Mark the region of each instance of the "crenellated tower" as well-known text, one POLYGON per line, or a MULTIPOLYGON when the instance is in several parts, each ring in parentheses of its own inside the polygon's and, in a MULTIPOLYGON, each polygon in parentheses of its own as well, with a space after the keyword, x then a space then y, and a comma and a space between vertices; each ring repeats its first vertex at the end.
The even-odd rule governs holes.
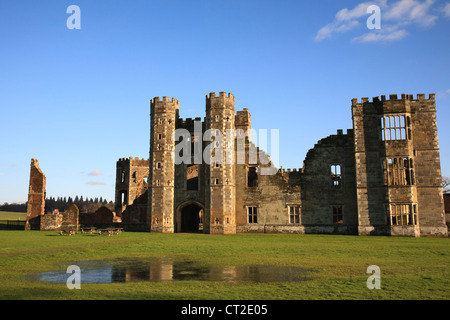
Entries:
POLYGON ((217 234, 236 234, 235 211, 236 195, 234 149, 235 109, 235 97, 230 93, 220 92, 218 96, 216 93, 211 93, 206 96, 206 112, 205 125, 206 135, 203 140, 210 138, 211 143, 204 150, 205 176, 209 184, 206 194, 204 228, 206 233, 217 234))
POLYGON ((148 219, 147 223, 151 232, 174 233, 174 184, 175 176, 174 153, 174 147, 175 143, 173 137, 175 130, 175 126, 179 111, 179 102, 176 98, 169 99, 169 97, 164 96, 161 101, 158 96, 151 100, 151 126, 149 173, 149 190, 148 213, 148 219))
POLYGON ((442 235, 447 233, 444 217, 439 150, 437 131, 435 95, 430 93, 428 100, 423 94, 418 94, 416 99, 411 95, 402 94, 400 99, 395 95, 390 95, 388 99, 384 96, 373 98, 371 103, 368 98, 362 98, 361 102, 352 98, 352 113, 354 132, 358 217, 358 231, 360 235, 379 234, 406 236, 425 236, 442 235))

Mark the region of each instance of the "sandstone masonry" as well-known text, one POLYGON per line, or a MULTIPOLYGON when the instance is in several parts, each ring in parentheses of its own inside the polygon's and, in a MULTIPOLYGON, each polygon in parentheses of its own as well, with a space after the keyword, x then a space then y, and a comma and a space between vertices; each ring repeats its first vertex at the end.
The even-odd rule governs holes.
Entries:
POLYGON ((274 168, 269 156, 250 141, 251 116, 247 108, 235 112, 235 97, 230 93, 221 92, 206 95, 206 118, 184 119, 179 117, 180 102, 175 98, 157 97, 151 100, 150 152, 148 160, 132 158, 118 160, 117 165, 116 194, 116 214, 121 213, 123 223, 145 226, 146 231, 170 233, 179 232, 200 232, 214 234, 232 234, 240 232, 324 233, 337 234, 447 237, 448 233, 445 223, 436 117, 435 94, 430 94, 427 100, 423 94, 418 94, 416 99, 411 95, 384 97, 353 99, 351 105, 353 128, 346 131, 340 130, 335 134, 318 141, 308 152, 301 168, 289 170, 274 168), (234 161, 229 164, 224 157, 220 163, 196 159, 195 150, 205 151, 214 142, 215 152, 224 152, 230 142, 234 143, 234 161), (190 142, 192 153, 184 156, 191 161, 179 164, 174 162, 174 155, 180 151, 173 136, 176 129, 185 129, 186 134, 183 138, 190 142), (204 133, 218 130, 222 133, 221 140, 205 141, 195 133, 198 128, 204 133), (236 137, 227 135, 227 130, 242 129, 246 135, 236 137), (261 169, 275 169, 273 175, 262 175, 261 169), (256 149, 259 156, 255 160, 250 157, 256 149), (245 164, 236 160, 246 158, 245 164), (237 148, 239 142, 243 148, 237 148))

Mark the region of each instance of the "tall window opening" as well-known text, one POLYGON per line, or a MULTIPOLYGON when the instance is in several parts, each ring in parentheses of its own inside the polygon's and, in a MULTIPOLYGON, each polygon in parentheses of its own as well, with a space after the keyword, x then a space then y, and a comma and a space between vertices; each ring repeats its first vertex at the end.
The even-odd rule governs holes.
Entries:
POLYGON ((195 191, 199 189, 199 166, 198 164, 196 165, 189 165, 187 166, 186 175, 186 189, 189 190, 193 190, 195 191))
POLYGON ((300 223, 300 206, 296 205, 290 205, 289 207, 288 205, 289 223, 300 223))
POLYGON ((404 115, 386 115, 381 118, 381 123, 382 141, 397 140, 405 140, 410 139, 410 132, 411 134, 410 125, 410 118, 404 115))
POLYGON ((258 207, 254 206, 249 206, 248 208, 247 206, 248 222, 249 223, 257 223, 258 217, 258 207))
POLYGON ((417 204, 389 204, 385 205, 386 214, 389 225, 417 225, 418 223, 417 208, 417 204))
POLYGON ((342 184, 342 180, 341 167, 340 165, 331 165, 331 175, 332 187, 336 188, 340 188, 342 184))
POLYGON ((247 171, 248 178, 247 176, 248 187, 257 187, 258 185, 258 167, 254 166, 252 167, 248 167, 248 173, 247 171))
POLYGON ((385 184, 389 186, 402 185, 415 185, 414 166, 413 159, 408 157, 397 157, 395 158, 391 158, 383 159, 384 180, 385 184))
POLYGON ((120 194, 120 199, 121 205, 127 205, 127 195, 125 191, 122 191, 120 194))
POLYGON ((332 205, 333 213, 333 223, 335 224, 339 224, 343 223, 343 209, 341 205, 334 205, 333 207, 332 205))

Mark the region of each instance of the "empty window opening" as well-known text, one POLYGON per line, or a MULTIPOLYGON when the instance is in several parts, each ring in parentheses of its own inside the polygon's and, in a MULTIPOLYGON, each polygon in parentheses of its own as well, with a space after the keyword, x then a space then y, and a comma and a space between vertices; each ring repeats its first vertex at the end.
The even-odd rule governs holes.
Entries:
POLYGON ((125 171, 122 171, 121 174, 121 182, 124 183, 125 181, 125 171))
POLYGON ((188 165, 186 169, 186 190, 191 190, 195 191, 199 189, 199 165, 188 165))
POLYGON ((258 167, 248 167, 247 176, 248 187, 257 187, 258 185, 258 167))
POLYGON ((249 223, 257 223, 258 213, 258 207, 254 206, 249 206, 248 208, 247 206, 248 222, 249 223))
POLYGON ((340 188, 342 184, 342 180, 341 167, 340 165, 331 165, 331 176, 332 186, 335 188, 340 188))
POLYGON ((385 208, 387 220, 390 225, 418 225, 417 208, 417 204, 385 204, 385 208))
POLYGON ((411 130, 410 129, 410 118, 403 115, 386 115, 381 118, 381 127, 382 141, 397 140, 405 140, 409 139, 411 130))
POLYGON ((160 141, 162 138, 162 134, 158 134, 157 137, 160 141))
POLYGON ((398 157, 396 158, 388 158, 383 160, 384 181, 385 185, 391 186, 400 185, 414 185, 415 181, 413 159, 408 157, 398 157))
POLYGON ((219 183, 219 179, 215 179, 215 184, 218 185, 219 183))
POLYGON ((288 206, 289 222, 290 223, 300 223, 300 206, 296 205, 291 205, 293 206, 288 206))
POLYGON ((120 202, 122 206, 126 206, 127 204, 127 195, 125 191, 122 191, 120 194, 120 202))
POLYGON ((333 209, 333 223, 336 224, 342 224, 343 222, 343 209, 341 205, 336 205, 332 207, 333 209))
POLYGON ((158 169, 162 169, 162 163, 161 162, 157 162, 156 167, 158 169))

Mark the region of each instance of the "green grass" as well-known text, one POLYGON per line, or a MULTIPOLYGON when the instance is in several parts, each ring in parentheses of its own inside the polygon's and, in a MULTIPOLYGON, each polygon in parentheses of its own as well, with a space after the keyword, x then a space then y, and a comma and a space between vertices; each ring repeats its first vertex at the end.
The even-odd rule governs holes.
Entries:
POLYGON ((386 299, 450 299, 450 239, 371 237, 320 235, 256 234, 241 234, 226 236, 195 234, 164 234, 127 232, 113 236, 84 235, 60 236, 55 232, 25 231, 0 231, 0 299, 235 299, 386 299), (27 275, 43 271, 64 270, 70 262, 88 260, 106 260, 123 257, 137 257, 141 258, 156 257, 169 257, 194 260, 206 265, 238 265, 296 266, 315 270, 310 275, 312 279, 304 282, 241 283, 198 281, 139 282, 104 284, 81 284, 81 290, 70 290, 63 284, 40 282, 29 279, 27 275), (378 265, 381 270, 381 290, 369 290, 366 286, 368 265, 378 265))
POLYGON ((0 220, 26 220, 26 213, 18 212, 12 212, 4 211, 0 211, 0 220))

